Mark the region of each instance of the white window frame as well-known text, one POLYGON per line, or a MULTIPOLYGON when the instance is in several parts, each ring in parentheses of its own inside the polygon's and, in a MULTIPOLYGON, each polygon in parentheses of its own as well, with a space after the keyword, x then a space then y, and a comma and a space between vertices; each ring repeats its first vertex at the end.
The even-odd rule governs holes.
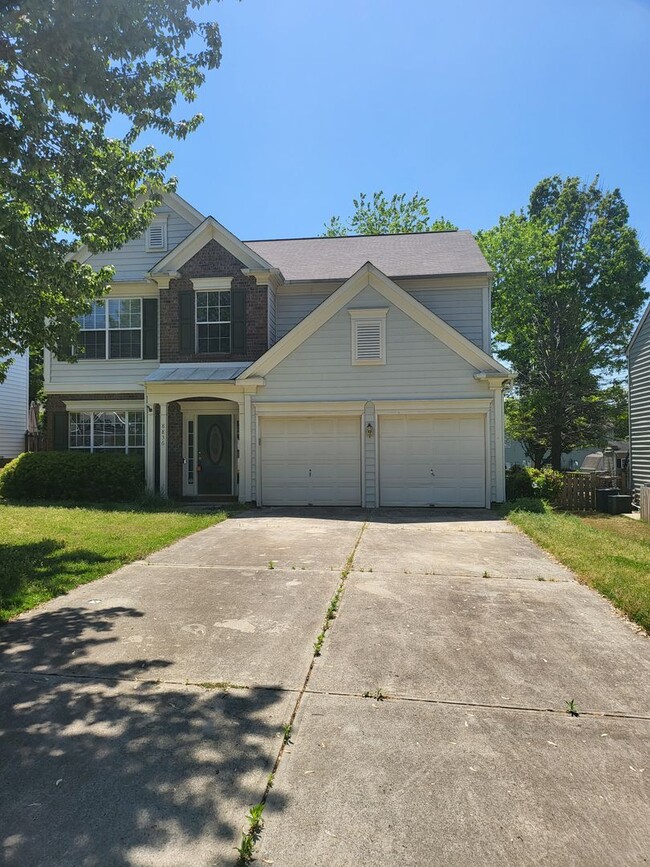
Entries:
POLYGON ((91 408, 79 408, 75 407, 68 410, 69 415, 90 415, 90 443, 88 447, 83 445, 72 445, 72 434, 71 425, 68 423, 68 450, 73 451, 82 451, 92 453, 118 453, 118 447, 111 446, 107 447, 95 447, 95 415, 99 413, 116 413, 124 416, 125 424, 125 442, 122 453, 126 454, 133 453, 140 453, 144 455, 146 447, 146 413, 144 408, 121 409, 117 407, 98 406, 91 408), (133 413, 140 413, 143 417, 143 446, 129 446, 129 416, 133 413))
POLYGON ((361 309, 348 309, 351 319, 351 362, 353 366, 362 366, 385 365, 387 356, 386 347, 386 320, 389 308, 361 308, 361 309), (380 337, 380 358, 358 358, 358 327, 360 323, 378 325, 380 337))
POLYGON ((162 253, 167 252, 168 248, 167 215, 157 215, 152 221, 149 227, 147 227, 145 234, 145 246, 146 252, 157 253, 162 253), (162 246, 152 246, 151 241, 150 231, 153 226, 160 226, 162 230, 162 246))
MULTIPOLYGON (((105 349, 105 353, 103 357, 95 358, 87 358, 82 355, 77 356, 79 361, 90 362, 127 362, 143 360, 143 298, 138 296, 118 297, 112 298, 109 296, 103 299, 94 303, 97 304, 103 304, 105 311, 104 341, 105 349), (120 330, 139 330, 135 328, 111 328, 109 320, 109 302, 134 301, 139 301, 140 321, 139 329, 140 333, 140 354, 136 356, 113 358, 110 354, 110 332, 120 330)), ((101 329, 86 329, 80 328, 80 331, 101 331, 101 329)))
POLYGON ((222 287, 218 287, 212 286, 208 288, 204 286, 195 286, 195 304, 194 308, 195 328, 195 354, 203 356, 214 355, 232 355, 232 291, 230 285, 222 287), (230 297, 229 300, 230 319, 228 321, 210 322, 199 322, 197 310, 199 294, 210 294, 213 293, 228 293, 230 297), (212 325, 227 325, 229 326, 229 347, 227 351, 220 350, 216 352, 206 351, 201 351, 199 347, 199 326, 212 325))

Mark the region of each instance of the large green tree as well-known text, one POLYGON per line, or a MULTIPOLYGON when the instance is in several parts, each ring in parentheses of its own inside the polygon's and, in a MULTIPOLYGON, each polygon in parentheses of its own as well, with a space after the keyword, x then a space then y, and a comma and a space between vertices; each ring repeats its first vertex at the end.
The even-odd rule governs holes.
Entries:
POLYGON ((604 191, 597 179, 588 184, 573 176, 565 179, 555 176, 541 181, 532 192, 527 210, 502 217, 495 228, 478 234, 481 246, 495 273, 493 292, 493 325, 498 355, 518 373, 514 398, 508 405, 508 433, 523 442, 529 454, 538 463, 549 456, 553 468, 560 469, 561 454, 585 443, 601 441, 605 434, 611 407, 601 385, 602 378, 623 367, 625 347, 646 294, 642 284, 650 269, 650 262, 629 222, 628 210, 619 190, 604 191))
POLYGON ((105 291, 112 272, 108 268, 98 272, 65 257, 82 243, 94 252, 114 249, 142 232, 150 219, 156 198, 174 185, 165 175, 172 154, 159 154, 151 147, 133 147, 140 134, 151 129, 181 140, 202 121, 199 114, 181 120, 175 111, 178 101, 192 102, 207 70, 220 65, 221 40, 217 23, 196 21, 191 15, 212 0, 0 0, 0 382, 7 367, 1 363, 11 351, 65 345, 74 331, 74 319, 105 291), (119 137, 108 135, 110 125, 123 131, 119 137))
POLYGON ((324 237, 334 237, 350 235, 363 235, 396 234, 453 230, 458 229, 455 225, 443 217, 432 219, 429 212, 429 200, 416 193, 408 200, 405 193, 395 194, 388 200, 382 191, 373 193, 371 200, 364 192, 360 194, 358 199, 353 199, 353 213, 344 221, 338 216, 333 216, 325 226, 324 237))

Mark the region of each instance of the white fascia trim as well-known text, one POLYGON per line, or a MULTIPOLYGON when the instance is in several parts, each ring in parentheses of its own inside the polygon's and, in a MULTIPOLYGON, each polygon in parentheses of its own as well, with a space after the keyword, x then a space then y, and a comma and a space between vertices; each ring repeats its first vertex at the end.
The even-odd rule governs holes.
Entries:
POLYGON ((274 288, 276 288, 284 283, 284 277, 280 269, 274 268, 265 269, 243 268, 241 270, 245 276, 253 277, 258 285, 270 285, 274 288))
POLYGON ((92 382, 60 384, 54 385, 46 385, 44 389, 46 394, 78 394, 83 396, 84 394, 97 392, 101 393, 122 394, 144 393, 143 381, 116 385, 108 383, 96 383, 93 387, 92 382))
POLYGON ((64 401, 67 412, 87 412, 113 410, 144 410, 144 394, 142 400, 138 401, 130 400, 78 400, 64 401))
POLYGON ((241 396, 238 401, 225 401, 222 399, 218 399, 211 401, 183 401, 179 404, 182 414, 192 414, 197 413, 201 415, 237 415, 243 402, 243 396, 241 396))
POLYGON ((272 266, 256 254, 240 240, 217 221, 210 216, 151 269, 150 274, 154 276, 159 273, 176 271, 201 249, 211 240, 215 240, 233 255, 246 267, 256 269, 271 270, 272 266))
POLYGON ((463 398, 459 399, 392 400, 374 401, 377 415, 396 414, 487 414, 493 402, 493 398, 463 398))
POLYGON ((638 337, 647 319, 650 314, 650 304, 648 304, 639 322, 636 327, 628 344, 625 352, 629 355, 630 350, 638 337))
POLYGON ((255 401, 254 406, 257 415, 262 416, 341 416, 346 415, 359 416, 363 414, 366 401, 332 401, 310 402, 263 402, 255 401))
POLYGON ((193 287, 195 291, 226 290, 231 289, 233 277, 206 277, 204 278, 192 278, 193 287))
POLYGON ((366 287, 370 286, 446 345, 453 351, 478 370, 489 369, 510 378, 510 371, 421 304, 368 261, 339 288, 255 362, 240 379, 256 375, 265 375, 291 353, 366 287))

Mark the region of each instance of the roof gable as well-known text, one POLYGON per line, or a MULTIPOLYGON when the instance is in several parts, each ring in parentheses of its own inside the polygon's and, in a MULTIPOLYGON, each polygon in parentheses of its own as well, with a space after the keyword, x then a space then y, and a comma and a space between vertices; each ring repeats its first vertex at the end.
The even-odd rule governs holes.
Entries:
POLYGON ((641 318, 638 323, 627 346, 627 353, 629 354, 634 344, 643 331, 647 320, 650 315, 650 304, 648 304, 643 313, 641 318))
POLYGON ((272 270, 272 266, 213 218, 209 216, 188 236, 153 267, 150 272, 153 275, 177 271, 211 240, 215 240, 240 261, 245 268, 263 270, 272 270))
POLYGON ((506 368, 417 301, 371 263, 367 262, 340 287, 262 356, 240 377, 239 382, 254 376, 264 376, 301 345, 313 334, 364 289, 369 285, 390 302, 428 331, 477 370, 510 378, 511 374, 506 368))

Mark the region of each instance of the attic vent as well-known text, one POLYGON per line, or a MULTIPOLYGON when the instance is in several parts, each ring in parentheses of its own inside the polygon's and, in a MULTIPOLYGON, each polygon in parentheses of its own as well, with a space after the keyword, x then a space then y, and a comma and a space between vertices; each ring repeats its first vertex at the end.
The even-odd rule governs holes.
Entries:
POLYGON ((385 346, 385 336, 386 310, 349 310, 352 320, 352 364, 385 364, 386 351, 385 346))
POLYGON ((156 221, 148 227, 146 235, 146 244, 148 252, 165 251, 167 248, 167 241, 166 222, 160 221, 156 221))

